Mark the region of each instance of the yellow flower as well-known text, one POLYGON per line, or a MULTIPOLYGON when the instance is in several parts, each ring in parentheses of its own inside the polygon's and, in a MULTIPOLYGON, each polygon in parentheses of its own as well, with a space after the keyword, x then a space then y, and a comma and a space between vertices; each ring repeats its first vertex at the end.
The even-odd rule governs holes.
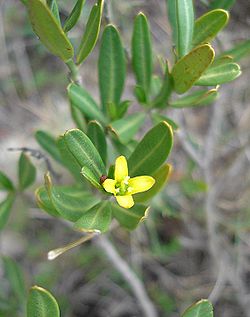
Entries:
POLYGON ((134 201, 132 195, 138 193, 146 191, 150 189, 154 185, 155 181, 153 177, 149 176, 139 176, 131 178, 128 175, 128 170, 127 161, 124 156, 119 156, 116 160, 115 164, 114 179, 110 179, 108 178, 104 181, 102 185, 107 192, 112 193, 115 197, 117 201, 120 206, 126 208, 130 208, 134 205, 134 201))

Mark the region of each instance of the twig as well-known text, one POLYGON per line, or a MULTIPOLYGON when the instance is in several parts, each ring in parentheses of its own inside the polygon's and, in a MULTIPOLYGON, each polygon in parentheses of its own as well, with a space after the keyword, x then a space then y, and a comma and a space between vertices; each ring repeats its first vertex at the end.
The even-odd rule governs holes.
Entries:
POLYGON ((104 250, 107 256, 113 265, 121 274, 126 281, 130 286, 136 297, 145 317, 157 317, 158 315, 156 310, 153 304, 149 298, 142 283, 131 269, 127 263, 127 262, 123 260, 109 240, 105 236, 101 236, 94 241, 103 250, 104 250))
POLYGON ((54 170, 50 161, 46 155, 44 154, 39 150, 34 149, 26 147, 22 147, 18 148, 8 148, 9 151, 19 151, 28 153, 33 157, 39 160, 42 159, 45 161, 46 166, 48 170, 56 179, 60 179, 61 175, 54 171, 54 170))

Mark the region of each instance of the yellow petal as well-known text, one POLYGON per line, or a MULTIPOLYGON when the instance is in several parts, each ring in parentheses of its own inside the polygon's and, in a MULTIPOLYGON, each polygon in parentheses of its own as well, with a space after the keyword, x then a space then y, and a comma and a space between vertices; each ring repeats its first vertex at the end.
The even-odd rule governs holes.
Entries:
POLYGON ((115 166, 115 179, 117 182, 121 182, 127 175, 128 177, 128 170, 127 161, 125 157, 124 156, 120 156, 116 159, 115 166))
POLYGON ((134 194, 146 191, 150 189, 154 184, 155 182, 154 178, 150 176, 139 176, 137 177, 136 177, 129 179, 128 184, 131 189, 130 194, 134 194))
POLYGON ((102 186, 104 187, 105 191, 109 192, 110 193, 115 194, 115 189, 116 181, 112 179, 107 179, 103 182, 102 186))
POLYGON ((134 204, 133 197, 131 195, 128 195, 124 196, 116 196, 116 199, 119 205, 122 207, 127 209, 132 207, 134 204))

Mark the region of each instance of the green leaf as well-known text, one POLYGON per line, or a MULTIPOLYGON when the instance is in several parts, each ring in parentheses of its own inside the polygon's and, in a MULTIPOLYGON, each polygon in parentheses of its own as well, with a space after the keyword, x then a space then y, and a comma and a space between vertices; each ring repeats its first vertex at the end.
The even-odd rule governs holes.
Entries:
POLYGON ((223 9, 228 10, 235 4, 236 0, 212 0, 210 3, 210 9, 215 9, 219 8, 223 9))
POLYGON ((225 55, 217 57, 216 57, 213 62, 210 66, 211 67, 219 66, 230 63, 231 62, 233 62, 233 58, 231 56, 227 55, 223 56, 225 55))
POLYGON ((168 156, 171 150, 173 143, 173 134, 172 129, 169 124, 163 121, 151 129, 144 137, 141 141, 136 147, 134 151, 128 159, 129 173, 130 176, 151 175, 155 171, 164 163, 168 156))
POLYGON ((12 206, 14 202, 15 197, 14 194, 10 193, 5 200, 3 200, 0 204, 0 230, 2 230, 8 221, 12 206))
POLYGON ((3 257, 2 257, 4 268, 5 273, 11 288, 12 293, 14 294, 19 306, 21 306, 26 300, 26 290, 23 273, 22 272, 19 266, 15 261, 10 258, 6 256, 5 256, 3 257))
POLYGON ((87 134, 90 139, 96 148, 100 155, 104 163, 105 164, 106 164, 107 156, 107 145, 105 133, 101 125, 96 121, 90 121, 87 128, 87 134))
POLYGON ((73 129, 66 132, 64 136, 66 144, 68 148, 71 153, 75 158, 82 168, 85 166, 90 169, 95 177, 97 182, 98 182, 101 176, 106 174, 105 166, 98 152, 93 144, 87 136, 81 131, 77 129, 73 129))
POLYGON ((62 163, 62 161, 61 154, 57 146, 57 142, 55 138, 52 135, 45 131, 39 130, 35 132, 35 137, 40 146, 52 156, 57 162, 62 163))
POLYGON ((131 208, 130 209, 126 209, 121 207, 117 204, 115 203, 111 203, 111 207, 113 216, 119 223, 121 226, 129 230, 134 230, 138 225, 141 222, 146 218, 149 210, 149 208, 139 204, 135 205, 131 208))
POLYGON ((98 0, 98 1, 93 7, 91 11, 87 22, 85 31, 80 44, 77 55, 77 63, 78 65, 82 63, 84 61, 94 48, 97 41, 100 29, 102 15, 104 0, 98 0))
POLYGON ((183 314, 182 317, 213 317, 213 307, 211 303, 207 300, 205 300, 203 299, 189 307, 183 314))
POLYGON ((88 119, 93 120, 97 120, 102 123, 106 124, 106 119, 105 117, 94 100, 91 96, 84 88, 73 83, 68 86, 68 95, 70 100, 76 108, 77 107, 88 119))
POLYGON ((87 123, 86 125, 86 120, 84 115, 81 110, 77 107, 71 102, 70 101, 70 106, 71 116, 76 125, 76 127, 83 131, 84 132, 86 131, 87 123))
POLYGON ((107 201, 102 201, 96 205, 86 212, 84 214, 74 225, 74 228, 81 231, 88 232, 106 232, 109 228, 112 218, 112 213, 110 205, 111 204, 107 201))
POLYGON ((92 171, 88 167, 84 166, 81 171, 81 173, 92 185, 100 190, 103 190, 103 188, 100 184, 100 180, 99 178, 99 183, 96 177, 92 171))
POLYGON ((216 98, 218 94, 218 90, 216 89, 212 89, 210 90, 202 90, 196 91, 188 95, 178 99, 170 102, 170 106, 174 108, 183 108, 197 106, 205 105, 208 103, 206 102, 211 102, 216 99, 216 98))
POLYGON ((119 105, 121 97, 124 87, 126 75, 126 61, 125 54, 123 46, 118 30, 113 25, 109 25, 105 27, 102 37, 99 55, 98 67, 99 79, 99 86, 101 98, 102 105, 104 110, 106 111, 107 105, 113 103, 116 107, 119 105))
POLYGON ((47 173, 45 176, 45 184, 48 194, 53 206, 60 215, 65 219, 70 221, 75 222, 88 210, 98 203, 97 198, 90 193, 85 191, 81 188, 79 188, 72 186, 53 186, 49 175, 47 173))
POLYGON ((139 103, 144 104, 148 103, 147 102, 147 96, 144 89, 141 86, 137 85, 134 88, 134 94, 139 103))
POLYGON ((132 40, 132 64, 135 74, 137 83, 143 90, 147 97, 151 84, 152 70, 153 65, 152 56, 151 37, 148 22, 146 17, 143 13, 139 13, 135 19, 132 40))
POLYGON ((170 22, 173 29, 174 44, 176 45, 176 49, 178 57, 180 58, 186 55, 191 49, 193 33, 194 21, 194 17, 193 0, 173 0, 171 1, 167 1, 169 14, 170 18, 170 22))
POLYGON ((61 24, 59 11, 57 1, 55 0, 47 0, 47 4, 49 7, 53 15, 58 22, 60 26, 60 24, 61 24))
POLYGON ((165 116, 160 114, 157 112, 153 113, 152 112, 151 116, 153 124, 155 125, 163 121, 165 121, 171 126, 173 130, 178 130, 179 128, 178 124, 171 119, 165 116))
POLYGON ((63 29, 66 33, 70 31, 76 24, 80 17, 82 11, 83 5, 84 7, 85 0, 77 0, 75 5, 69 16, 67 18, 64 24, 63 29))
POLYGON ((65 62, 69 61, 73 57, 74 53, 73 47, 55 18, 51 13, 49 8, 44 1, 40 0, 28 0, 27 5, 29 16, 34 32, 36 33, 40 40, 47 48, 51 53, 61 58, 65 62))
POLYGON ((216 36, 227 24, 229 19, 229 15, 227 11, 220 9, 215 9, 217 10, 210 11, 203 15, 195 21, 193 39, 193 46, 195 47, 201 44, 209 42, 216 37, 216 36))
POLYGON ((22 152, 20 156, 19 162, 18 167, 19 165, 19 188, 22 190, 24 190, 31 185, 35 181, 36 175, 36 170, 34 166, 31 162, 29 157, 24 153, 22 152))
POLYGON ((159 192, 163 187, 166 183, 168 179, 172 168, 171 165, 167 164, 164 164, 155 172, 151 175, 155 180, 155 183, 153 187, 147 191, 142 193, 137 193, 139 194, 134 195, 134 199, 136 203, 144 203, 152 198, 159 193, 159 192))
POLYGON ((113 121, 108 128, 110 128, 112 132, 114 132, 122 143, 126 144, 127 143, 134 137, 145 121, 146 116, 145 113, 136 113, 131 115, 130 115, 116 121, 113 121))
POLYGON ((30 290, 29 297, 28 295, 27 310, 27 317, 60 317, 60 312, 59 307, 55 298, 46 290, 42 288, 37 286, 33 286, 30 290))
POLYGON ((214 86, 229 82, 235 79, 241 75, 241 70, 239 65, 235 63, 226 63, 228 64, 224 64, 212 67, 209 67, 203 74, 195 84, 197 85, 204 86, 214 86))
POLYGON ((246 41, 240 43, 235 46, 231 49, 224 52, 223 51, 223 55, 228 55, 232 57, 235 62, 239 61, 243 58, 249 55, 250 55, 250 40, 246 40, 246 41))
POLYGON ((81 166, 80 165, 69 150, 67 146, 65 141, 64 136, 60 136, 57 141, 57 146, 61 154, 62 160, 64 165, 71 173, 75 178, 78 181, 82 181, 82 178, 80 174, 81 170, 81 166))
POLYGON ((13 190, 15 189, 13 184, 11 180, 1 171, 0 172, 0 190, 14 191, 13 190))
POLYGON ((38 206, 45 211, 50 215, 54 217, 59 217, 60 215, 53 205, 51 201, 45 186, 42 186, 38 188, 35 193, 36 201, 38 206))
POLYGON ((153 101, 152 103, 153 107, 163 107, 167 105, 168 101, 168 99, 172 91, 173 84, 171 74, 170 76, 168 62, 166 62, 166 68, 164 77, 161 88, 159 93, 153 101))
POLYGON ((212 62, 215 54, 213 49, 209 44, 204 44, 192 50, 189 54, 185 56, 177 62, 174 66, 172 70, 172 75, 174 82, 174 87, 175 91, 179 94, 183 94, 192 87, 194 83, 198 80, 212 62))

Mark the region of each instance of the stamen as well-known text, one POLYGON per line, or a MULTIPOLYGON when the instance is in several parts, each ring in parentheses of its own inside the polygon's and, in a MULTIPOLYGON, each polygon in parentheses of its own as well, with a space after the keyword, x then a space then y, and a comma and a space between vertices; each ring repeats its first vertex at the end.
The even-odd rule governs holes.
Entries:
POLYGON ((128 182, 130 178, 130 176, 126 176, 124 179, 123 183, 126 185, 128 185, 128 182))

